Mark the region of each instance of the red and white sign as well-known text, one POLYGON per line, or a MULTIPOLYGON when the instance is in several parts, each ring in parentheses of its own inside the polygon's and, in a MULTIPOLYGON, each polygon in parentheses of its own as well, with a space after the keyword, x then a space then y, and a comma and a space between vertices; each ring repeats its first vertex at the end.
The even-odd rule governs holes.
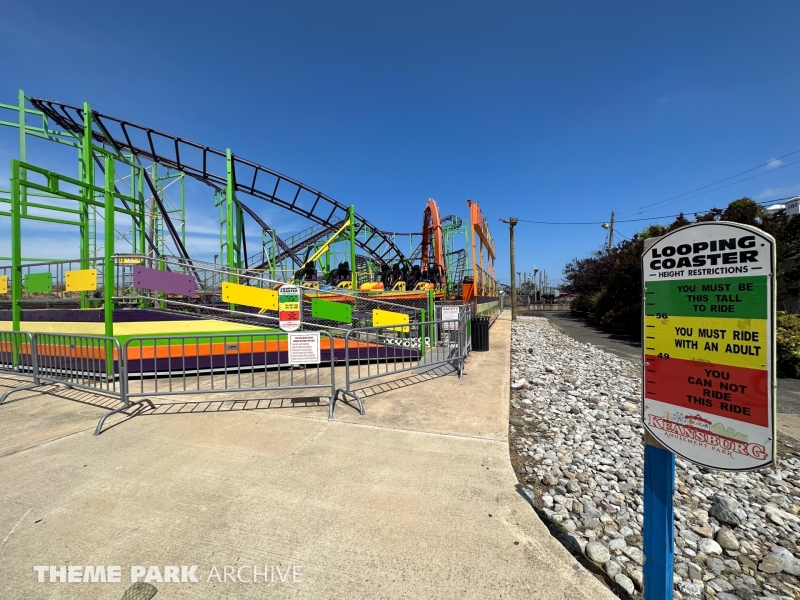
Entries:
POLYGON ((301 326, 302 322, 302 290, 298 287, 294 285, 283 285, 278 290, 279 326, 281 330, 289 332, 298 330, 301 326))

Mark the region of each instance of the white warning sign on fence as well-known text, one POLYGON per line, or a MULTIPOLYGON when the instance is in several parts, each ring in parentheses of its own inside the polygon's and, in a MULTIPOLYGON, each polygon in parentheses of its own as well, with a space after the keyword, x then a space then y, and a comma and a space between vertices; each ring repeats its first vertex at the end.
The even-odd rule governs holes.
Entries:
POLYGON ((442 326, 443 330, 458 330, 458 321, 460 317, 460 313, 461 307, 457 305, 455 306, 441 306, 441 318, 444 322, 442 326))
POLYGON ((293 365, 308 364, 318 364, 321 362, 320 339, 320 332, 291 332, 287 333, 288 343, 288 362, 293 365))

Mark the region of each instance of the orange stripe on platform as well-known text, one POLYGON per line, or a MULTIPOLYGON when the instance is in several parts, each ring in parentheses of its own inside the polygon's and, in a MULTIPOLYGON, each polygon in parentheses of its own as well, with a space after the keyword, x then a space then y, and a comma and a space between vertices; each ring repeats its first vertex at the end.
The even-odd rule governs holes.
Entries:
MULTIPOLYGON (((270 341, 240 342, 193 344, 178 344, 154 346, 128 345, 127 360, 143 360, 168 358, 213 356, 227 354, 254 354, 282 352, 288 352, 288 341, 284 339, 279 341, 270 341)), ((350 341, 349 348, 376 348, 377 344, 350 341)), ((345 348, 345 339, 333 338, 333 350, 345 348)), ((322 350, 331 350, 330 339, 322 337, 320 346, 322 350)))

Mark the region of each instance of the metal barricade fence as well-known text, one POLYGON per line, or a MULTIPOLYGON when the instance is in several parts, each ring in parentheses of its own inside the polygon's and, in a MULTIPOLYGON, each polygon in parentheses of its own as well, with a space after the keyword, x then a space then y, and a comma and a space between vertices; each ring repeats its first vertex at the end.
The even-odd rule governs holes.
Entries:
POLYGON ((120 382, 120 344, 116 338, 53 333, 34 333, 39 381, 50 383, 62 383, 68 386, 116 396, 124 397, 124 389, 120 382))
POLYGON ((360 413, 364 414, 363 403, 353 389, 353 384, 413 370, 418 374, 428 373, 443 365, 451 364, 462 379, 468 340, 466 310, 457 322, 437 320, 424 322, 350 329, 345 336, 345 345, 348 349, 345 358, 345 387, 338 390, 338 394, 354 399, 358 405, 360 413), (457 327, 449 328, 455 322, 457 327))
POLYGON ((21 377, 32 378, 32 383, 19 387, 13 388, 0 395, 0 405, 13 393, 37 387, 39 383, 37 368, 37 356, 35 350, 35 342, 32 334, 28 332, 0 331, 0 373, 21 377))
POLYGON ((457 327, 461 333, 462 339, 462 347, 466 357, 471 351, 471 320, 474 313, 474 309, 472 304, 464 304, 460 301, 436 301, 435 306, 436 313, 434 318, 445 322, 442 327, 445 329, 454 329, 457 327), (452 318, 452 310, 458 307, 458 325, 446 322, 452 318))
POLYGON ((120 343, 116 338, 108 337, 50 333, 33 333, 38 379, 44 383, 60 383, 72 388, 76 388, 119 398, 123 405, 107 412, 100 419, 93 434, 99 435, 107 418, 117 413, 122 412, 137 404, 146 404, 155 409, 148 399, 131 402, 127 394, 126 380, 120 343))
MULTIPOLYGON (((337 349, 332 335, 328 332, 320 331, 320 362, 298 365, 289 363, 288 339, 286 333, 221 334, 170 336, 139 336, 128 339, 123 346, 123 370, 127 377, 126 386, 128 398, 148 398, 158 396, 308 389, 325 389, 329 404, 329 420, 332 420, 335 394, 335 372, 334 365, 337 349)), ((295 402, 303 399, 292 398, 295 402)))
POLYGON ((131 403, 126 394, 125 378, 121 376, 122 368, 120 343, 115 338, 53 333, 0 332, 0 371, 31 377, 33 383, 11 389, 0 397, 0 405, 10 394, 36 387, 43 384, 62 384, 70 388, 77 388, 118 398, 122 401, 122 406, 107 413, 101 418, 95 430, 95 435, 99 434, 107 417, 127 409, 140 402, 131 403))
POLYGON ((0 332, 0 372, 32 378, 31 384, 9 390, 0 397, 0 404, 12 393, 48 383, 59 384, 119 398, 121 406, 104 414, 99 421, 94 433, 98 435, 108 417, 137 405, 156 408, 150 398, 156 396, 312 389, 325 390, 329 400, 328 419, 332 420, 338 393, 355 398, 362 416, 364 411, 361 401, 352 389, 352 384, 411 370, 421 375, 445 364, 451 364, 462 378, 465 359, 470 350, 470 309, 466 307, 456 320, 437 320, 348 330, 342 339, 327 331, 320 331, 320 354, 317 362, 290 365, 287 334, 282 332, 131 337, 121 344, 117 338, 53 333, 0 332), (345 364, 345 387, 337 392, 335 370, 337 362, 345 364))

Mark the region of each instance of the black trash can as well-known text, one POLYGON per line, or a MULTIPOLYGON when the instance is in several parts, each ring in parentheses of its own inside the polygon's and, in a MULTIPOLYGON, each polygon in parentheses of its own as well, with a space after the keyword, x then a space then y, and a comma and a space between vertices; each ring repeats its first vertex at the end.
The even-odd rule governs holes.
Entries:
POLYGON ((472 350, 475 351, 489 351, 489 317, 472 317, 471 322, 472 350))

